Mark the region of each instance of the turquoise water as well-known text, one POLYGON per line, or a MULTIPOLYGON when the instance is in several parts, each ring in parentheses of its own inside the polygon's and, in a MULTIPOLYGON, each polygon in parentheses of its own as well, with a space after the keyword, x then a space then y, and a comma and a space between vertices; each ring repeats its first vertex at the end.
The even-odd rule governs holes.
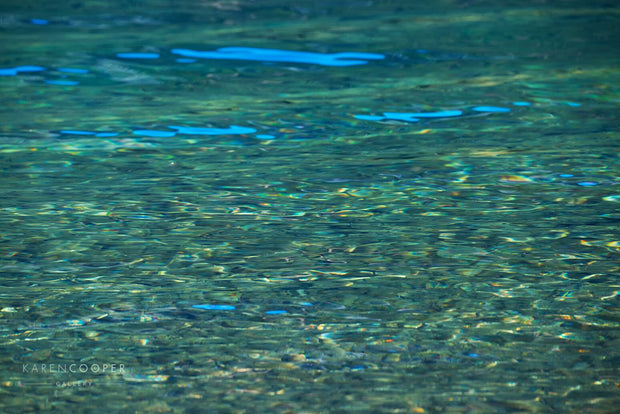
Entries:
POLYGON ((449 0, 419 4, 409 1, 278 1, 118 1, 72 3, 9 1, 0 3, 0 164, 2 172, 0 214, 0 411, 8 413, 42 412, 315 413, 613 412, 620 402, 619 214, 618 109, 620 10, 611 2, 468 2, 449 0))

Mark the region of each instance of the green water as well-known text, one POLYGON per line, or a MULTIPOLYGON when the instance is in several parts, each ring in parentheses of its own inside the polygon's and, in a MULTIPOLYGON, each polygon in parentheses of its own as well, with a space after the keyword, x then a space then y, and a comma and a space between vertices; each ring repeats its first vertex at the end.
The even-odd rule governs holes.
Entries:
POLYGON ((62 412, 157 413, 466 413, 613 412, 620 402, 620 271, 618 127, 620 9, 611 2, 476 2, 344 1, 331 5, 321 1, 130 1, 68 2, 3 1, 0 5, 0 70, 32 65, 43 69, 0 76, 0 250, 0 411, 7 413, 62 412), (381 53, 385 58, 343 68, 309 63, 203 59, 179 63, 173 49, 208 51, 234 46, 320 53, 381 53), (463 114, 406 122, 394 119, 364 120, 364 116, 457 110, 463 114), (252 133, 204 135, 176 132, 171 126, 216 129, 252 128, 252 133), (116 53, 158 53, 154 59, 124 59, 116 53), (507 112, 475 111, 476 105, 506 108, 507 112), (144 130, 165 132, 168 136, 139 135, 144 130))

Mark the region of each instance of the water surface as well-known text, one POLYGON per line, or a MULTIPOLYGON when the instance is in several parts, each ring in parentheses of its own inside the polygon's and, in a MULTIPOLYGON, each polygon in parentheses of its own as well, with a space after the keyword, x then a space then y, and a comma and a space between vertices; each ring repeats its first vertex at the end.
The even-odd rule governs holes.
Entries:
POLYGON ((6 1, 0 6, 0 80, 1 252, 0 406, 3 412, 91 412, 105 406, 109 412, 387 412, 612 412, 620 400, 618 182, 618 8, 611 2, 477 2, 343 1, 331 6, 319 1, 115 1, 66 4, 6 1))

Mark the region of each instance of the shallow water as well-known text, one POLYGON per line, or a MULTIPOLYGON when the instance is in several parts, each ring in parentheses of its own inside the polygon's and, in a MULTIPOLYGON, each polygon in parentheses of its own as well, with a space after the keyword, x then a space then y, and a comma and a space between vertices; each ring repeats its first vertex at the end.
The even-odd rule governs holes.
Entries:
POLYGON ((610 2, 467 2, 454 0, 412 5, 410 1, 298 1, 213 1, 92 1, 67 5, 5 0, 0 6, 0 91, 4 104, 0 109, 1 222, 0 403, 1 412, 90 412, 104 406, 109 412, 336 412, 612 412, 620 401, 618 178, 618 9, 610 2))

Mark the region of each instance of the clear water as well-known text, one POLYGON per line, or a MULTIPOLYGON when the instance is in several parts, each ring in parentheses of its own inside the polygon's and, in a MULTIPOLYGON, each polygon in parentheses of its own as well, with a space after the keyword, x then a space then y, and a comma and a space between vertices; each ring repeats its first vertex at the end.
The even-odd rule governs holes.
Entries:
POLYGON ((67 412, 284 413, 405 412, 613 412, 620 402, 619 216, 618 109, 620 10, 614 2, 372 1, 154 1, 115 1, 73 2, 3 1, 0 5, 0 153, 1 179, 0 412, 67 412))

